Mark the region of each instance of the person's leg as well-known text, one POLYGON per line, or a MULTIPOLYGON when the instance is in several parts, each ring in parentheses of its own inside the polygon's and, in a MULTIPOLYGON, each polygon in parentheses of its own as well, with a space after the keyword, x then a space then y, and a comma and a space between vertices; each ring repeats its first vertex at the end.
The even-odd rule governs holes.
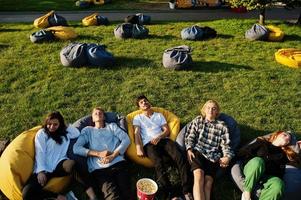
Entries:
POLYGON ((104 169, 99 169, 92 172, 92 174, 96 181, 97 186, 100 188, 103 194, 104 198, 104 200, 122 200, 121 196, 116 183, 114 180, 111 167, 104 169))
POLYGON ((204 188, 205 198, 206 200, 210 200, 212 187, 213 183, 214 180, 212 176, 205 175, 204 188))
POLYGON ((193 194, 194 200, 205 200, 204 185, 204 171, 201 169, 196 169, 193 171, 194 179, 193 190, 193 194))
POLYGON ((177 167, 180 174, 182 186, 183 193, 184 195, 191 192, 192 180, 189 178, 190 170, 189 164, 186 158, 178 148, 174 142, 168 139, 163 139, 162 142, 164 146, 163 147, 165 151, 172 159, 176 164, 177 167))
POLYGON ((128 167, 126 161, 122 161, 114 165, 112 170, 113 170, 114 177, 118 186, 121 196, 123 200, 131 200, 135 199, 132 192, 130 177, 128 171, 128 167))
POLYGON ((161 153, 158 144, 157 145, 153 145, 149 143, 150 144, 145 145, 144 149, 146 153, 147 156, 153 161, 156 174, 156 178, 158 183, 162 186, 161 190, 165 191, 165 194, 171 192, 172 189, 171 184, 169 180, 167 172, 164 166, 164 162, 162 158, 162 154, 161 153))
POLYGON ((284 190, 284 184, 283 180, 282 180, 278 177, 269 177, 266 182, 263 184, 263 188, 260 195, 259 200, 279 200, 283 196, 284 190))
POLYGON ((244 167, 243 172, 245 176, 244 186, 244 190, 243 194, 245 199, 250 199, 251 197, 251 193, 254 188, 254 187, 256 184, 260 179, 264 173, 265 171, 265 164, 263 159, 259 157, 255 157, 248 161, 248 162, 244 167))

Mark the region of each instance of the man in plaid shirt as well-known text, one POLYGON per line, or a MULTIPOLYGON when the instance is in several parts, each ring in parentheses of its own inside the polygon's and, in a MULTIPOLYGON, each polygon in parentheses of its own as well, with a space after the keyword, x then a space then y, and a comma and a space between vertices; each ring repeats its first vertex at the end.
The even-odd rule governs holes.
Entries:
POLYGON ((220 109, 218 103, 213 100, 208 100, 204 105, 201 110, 201 115, 194 119, 189 126, 185 135, 185 144, 187 152, 188 159, 191 165, 191 169, 194 175, 194 179, 193 192, 194 200, 210 200, 211 188, 212 188, 213 180, 216 174, 218 167, 227 167, 230 161, 234 154, 230 146, 229 132, 227 127, 223 121, 216 120, 219 114, 220 109))

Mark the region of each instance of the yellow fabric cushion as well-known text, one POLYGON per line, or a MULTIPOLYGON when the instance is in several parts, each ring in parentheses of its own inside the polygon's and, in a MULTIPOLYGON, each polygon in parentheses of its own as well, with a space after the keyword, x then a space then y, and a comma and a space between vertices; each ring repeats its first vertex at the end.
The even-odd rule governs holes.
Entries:
MULTIPOLYGON (((146 167, 154 167, 153 163, 150 159, 146 157, 142 158, 137 156, 136 149, 134 133, 133 121, 134 117, 138 114, 141 114, 142 112, 141 110, 137 110, 127 115, 126 119, 128 128, 128 134, 130 138, 131 142, 131 143, 126 152, 127 157, 129 158, 138 164, 142 165, 146 167)), ((162 108, 152 107, 153 111, 156 112, 162 113, 165 118, 170 129, 170 134, 169 138, 174 141, 175 141, 179 132, 180 128, 180 119, 174 114, 162 108)))
POLYGON ((272 25, 269 25, 265 27, 269 30, 268 40, 271 41, 282 41, 284 37, 284 33, 281 29, 277 27, 272 25))
POLYGON ((282 49, 278 50, 275 54, 275 57, 276 61, 284 65, 294 68, 300 68, 301 66, 301 49, 287 48, 289 49, 282 49))
POLYGON ((74 30, 73 28, 64 26, 52 26, 54 27, 50 27, 45 30, 53 31, 52 32, 56 38, 63 40, 75 39, 77 36, 77 35, 74 30))
POLYGON ((34 20, 34 26, 37 28, 45 28, 49 26, 48 19, 52 14, 53 16, 54 11, 51 11, 45 15, 42 16, 34 20))
MULTIPOLYGON (((22 133, 13 140, 8 146, 5 150, 0 158, 0 187, 1 191, 5 194, 8 199, 13 200, 22 200, 22 190, 24 185, 32 173, 34 164, 35 154, 34 139, 37 131, 42 127, 38 126, 22 133)), ((69 183, 71 178, 69 176, 63 177, 53 178, 49 181, 45 187, 47 190, 58 193, 64 190, 69 183)))
POLYGON ((99 15, 96 13, 95 13, 91 15, 86 17, 83 19, 82 20, 82 24, 85 26, 93 26, 98 25, 97 20, 97 18, 95 18, 99 15))

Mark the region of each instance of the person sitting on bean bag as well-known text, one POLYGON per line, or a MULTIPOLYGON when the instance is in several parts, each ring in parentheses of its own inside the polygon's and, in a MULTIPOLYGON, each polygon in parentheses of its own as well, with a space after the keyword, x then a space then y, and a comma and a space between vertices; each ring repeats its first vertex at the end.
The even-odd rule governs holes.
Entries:
POLYGON ((94 178, 97 185, 102 191, 105 200, 109 200, 113 199, 120 200, 133 200, 131 189, 130 178, 127 172, 127 163, 124 158, 124 154, 130 143, 130 139, 126 133, 114 123, 105 123, 104 110, 101 108, 97 107, 92 110, 92 119, 94 123, 94 126, 88 126, 82 129, 80 136, 74 145, 73 148, 74 153, 87 158, 88 169, 94 178))
POLYGON ((292 139, 292 135, 288 132, 280 131, 273 132, 268 138, 264 137, 259 137, 252 143, 240 149, 238 153, 238 159, 242 161, 242 166, 244 177, 244 183, 243 187, 242 200, 251 200, 251 194, 255 187, 260 181, 263 182, 263 187, 259 196, 259 200, 270 199, 277 200, 282 198, 284 191, 284 185, 283 178, 285 171, 285 166, 290 162, 294 161, 300 163, 300 160, 298 156, 289 145, 292 139))
MULTIPOLYGON (((188 176, 189 170, 189 166, 186 160, 174 142, 168 138, 170 131, 165 118, 161 113, 155 112, 152 109, 151 105, 146 96, 142 95, 137 97, 136 104, 142 112, 134 117, 133 122, 135 136, 135 140, 137 155, 141 157, 147 156, 153 161, 155 169, 157 180, 161 186, 161 190, 163 191, 165 196, 169 199, 174 196, 169 178, 165 168, 162 153, 166 156, 170 157, 176 164, 180 174, 185 200, 192 200, 192 196, 190 192, 191 188, 191 184, 188 176)), ((175 196, 174 199, 178 199, 175 196)), ((161 199, 165 199, 165 197, 161 199)))
POLYGON ((71 175, 85 188, 87 194, 91 200, 96 200, 96 196, 87 175, 81 170, 78 167, 74 160, 67 159, 67 149, 71 139, 79 136, 79 132, 75 127, 65 125, 64 119, 60 112, 52 112, 47 116, 43 125, 43 128, 38 131, 35 137, 35 161, 33 173, 25 185, 22 191, 23 200, 39 200, 51 197, 61 200, 65 199, 64 195, 51 192, 43 189, 47 182, 53 177, 59 177, 71 175))
POLYGON ((201 110, 201 115, 194 119, 187 129, 185 136, 185 144, 187 152, 187 156, 190 163, 194 178, 193 195, 195 200, 199 200, 203 199, 210 200, 212 185, 218 169, 220 167, 224 168, 228 166, 232 157, 234 157, 234 153, 230 145, 230 137, 228 129, 226 125, 223 121, 217 120, 217 118, 220 112, 220 106, 215 100, 208 100, 203 106, 201 110))

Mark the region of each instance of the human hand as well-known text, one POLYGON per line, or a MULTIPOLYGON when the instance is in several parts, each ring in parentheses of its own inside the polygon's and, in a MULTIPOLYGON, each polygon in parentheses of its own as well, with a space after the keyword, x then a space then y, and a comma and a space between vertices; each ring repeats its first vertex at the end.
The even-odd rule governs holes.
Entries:
POLYGON ((143 148, 139 147, 136 148, 137 154, 137 156, 140 157, 145 157, 145 154, 143 148))
POLYGON ((228 157, 222 157, 222 159, 221 157, 219 161, 220 167, 224 168, 227 167, 228 167, 230 160, 230 158, 228 157))
POLYGON ((99 151, 98 150, 97 155, 99 158, 103 158, 107 156, 111 155, 111 152, 107 150, 103 150, 105 151, 99 151))
POLYGON ((47 181, 47 178, 45 172, 41 171, 43 172, 39 172, 37 176, 38 182, 41 186, 45 186, 47 181))
POLYGON ((192 163, 192 161, 195 157, 195 156, 192 150, 190 148, 187 152, 187 157, 190 164, 192 163))
POLYGON ((100 161, 101 164, 107 164, 111 162, 115 157, 114 155, 108 155, 110 156, 103 157, 100 161))
POLYGON ((156 145, 158 144, 161 139, 161 138, 160 134, 159 136, 151 140, 151 144, 156 145))
POLYGON ((56 199, 57 200, 67 200, 67 198, 63 195, 59 194, 56 199))

